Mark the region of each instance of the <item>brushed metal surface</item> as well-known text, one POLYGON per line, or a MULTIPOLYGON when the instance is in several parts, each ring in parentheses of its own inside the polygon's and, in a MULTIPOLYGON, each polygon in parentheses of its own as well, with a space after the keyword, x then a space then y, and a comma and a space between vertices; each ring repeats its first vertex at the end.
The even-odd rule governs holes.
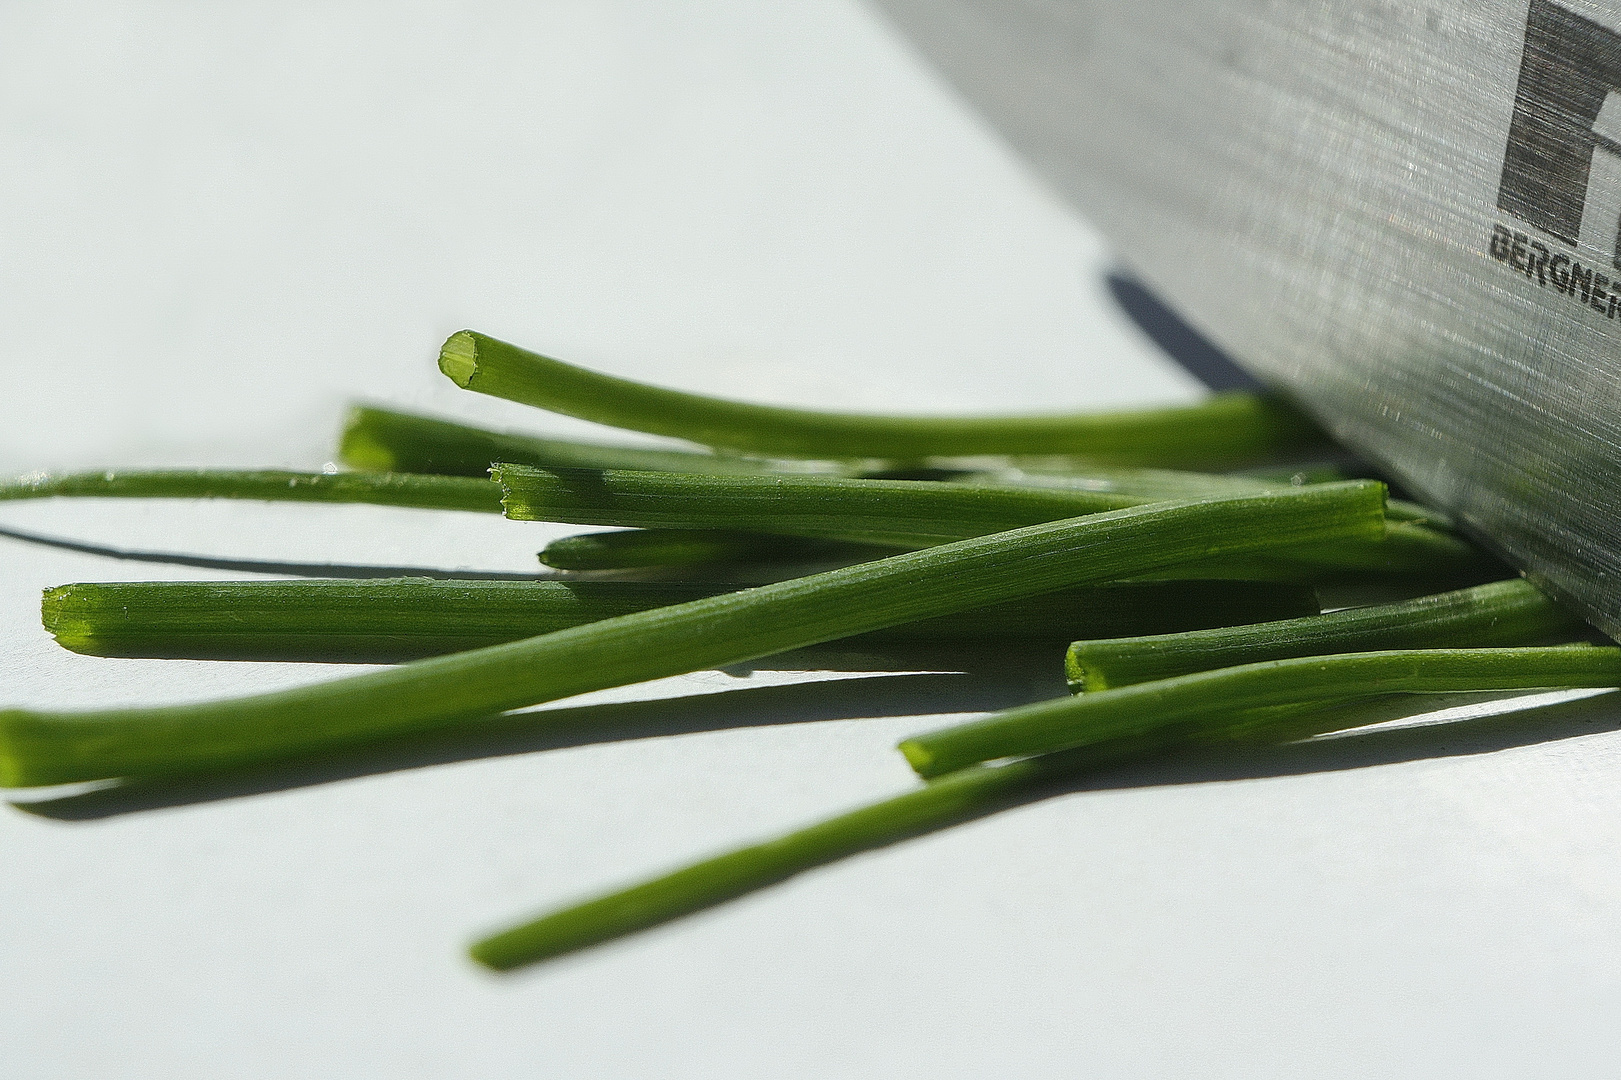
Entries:
POLYGON ((1611 302, 1609 277, 1621 278, 1621 2, 1522 0, 1168 0, 1156 4, 1066 0, 875 0, 1040 172, 1110 236, 1128 267, 1263 380, 1291 393, 1337 435, 1458 518, 1536 580, 1575 602, 1607 632, 1621 632, 1621 302, 1611 302))

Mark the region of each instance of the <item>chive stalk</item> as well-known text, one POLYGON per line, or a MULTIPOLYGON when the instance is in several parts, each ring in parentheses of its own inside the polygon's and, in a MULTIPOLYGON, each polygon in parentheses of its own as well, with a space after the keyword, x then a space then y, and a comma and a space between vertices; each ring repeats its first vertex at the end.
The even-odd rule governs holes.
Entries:
POLYGON ((921 777, 934 777, 985 761, 1041 754, 1110 740, 1148 737, 1165 742, 1178 742, 1197 730, 1202 717, 1214 709, 1241 711, 1312 701, 1333 701, 1391 693, 1503 690, 1561 687, 1604 687, 1621 685, 1621 649, 1586 645, 1542 647, 1380 651, 1266 661, 1119 687, 1010 710, 986 719, 916 736, 899 744, 903 753, 921 777))
MULTIPOLYGON (((339 461, 361 470, 486 477, 493 462, 514 462, 545 467, 573 467, 634 470, 641 469, 694 473, 749 473, 781 470, 790 467, 803 472, 806 462, 783 463, 689 450, 647 449, 562 440, 498 431, 367 405, 355 405, 347 413, 340 439, 339 461)), ((828 462, 821 467, 832 473, 843 468, 828 462)))
POLYGON ((750 563, 799 563, 819 561, 863 561, 895 553, 895 548, 844 541, 707 529, 636 529, 578 534, 554 540, 539 553, 540 562, 555 569, 576 571, 750 563))
POLYGON ((836 860, 955 824, 995 809, 1042 778, 1042 767, 1024 761, 1007 767, 967 770, 895 797, 838 816, 778 838, 710 858, 665 875, 570 906, 491 935, 470 946, 471 958, 487 967, 501 972, 564 955, 685 916, 780 882, 799 873, 836 860))
POLYGON ((1306 417, 1278 399, 1245 393, 1217 394, 1196 406, 1104 414, 986 417, 883 416, 811 411, 730 401, 649 385, 585 370, 468 330, 450 336, 440 354, 439 369, 463 388, 614 426, 680 438, 704 445, 767 456, 832 459, 873 458, 912 460, 938 456, 1048 454, 1075 455, 1123 464, 1167 466, 1233 464, 1322 445, 1325 437, 1306 417))
POLYGON ((1383 487, 1373 481, 1309 487, 1287 494, 1136 507, 986 536, 733 593, 604 620, 527 639, 299 688, 218 702, 77 712, 0 710, 0 785, 27 786, 227 767, 412 732, 440 730, 473 718, 593 691, 732 663, 1079 584, 1100 583, 1177 562, 1339 537, 1376 534, 1383 525, 1383 487))
POLYGON ((1390 521, 1383 537, 1375 544, 1350 545, 1341 543, 1299 552, 1280 552, 1278 558, 1304 566, 1389 573, 1415 573, 1432 572, 1438 569, 1484 567, 1493 561, 1466 541, 1449 533, 1410 521, 1390 521))
MULTIPOLYGON (((760 843, 742 847, 661 876, 564 907, 490 935, 472 944, 470 954, 476 962, 498 971, 507 971, 575 952, 700 911, 845 857, 897 843, 1063 790, 1064 783, 1099 767, 1162 754, 1190 743, 1282 742, 1356 723, 1347 710, 1308 703, 1264 710, 1233 709, 1226 701, 1210 700, 1194 721, 1172 725, 1160 723, 1152 706, 1138 720, 1082 746, 999 765, 969 765, 907 792, 760 843)), ((1567 647, 1554 665, 1533 676, 1563 685, 1604 685, 1621 682, 1621 649, 1580 647, 1580 656, 1567 647)), ((1486 665, 1495 674, 1512 669, 1530 650, 1494 650, 1486 665)), ((1069 708, 1096 698, 1083 696, 1056 703, 1069 708)))
MULTIPOLYGON (((503 489, 505 513, 515 519, 662 529, 740 531, 911 547, 920 547, 1037 523, 1155 501, 1149 496, 1113 492, 801 475, 712 476, 648 471, 547 469, 501 463, 490 470, 503 489)), ((1299 546, 1298 550, 1268 552, 1268 558, 1307 570, 1364 570, 1412 572, 1472 567, 1483 557, 1460 539, 1411 522, 1391 522, 1382 537, 1299 546)))
POLYGON ((1573 640, 1592 633, 1587 625, 1520 578, 1405 601, 1258 624, 1149 636, 1077 641, 1069 649, 1065 667, 1073 690, 1088 692, 1263 661, 1340 653, 1473 646, 1509 646, 1573 640))
POLYGON ((1114 494, 961 485, 932 481, 862 479, 808 475, 724 476, 621 470, 542 469, 502 463, 490 471, 503 490, 505 514, 512 519, 666 529, 714 529, 918 547, 1141 504, 1150 500, 1114 494))
POLYGON ((1458 537, 1416 523, 1391 520, 1382 536, 1373 542, 1361 540, 1318 543, 1269 552, 1262 556, 1197 563, 1171 571, 1178 576, 1260 578, 1321 582, 1342 580, 1349 575, 1439 580, 1454 586, 1501 578, 1508 570, 1501 564, 1458 537))
MULTIPOLYGON (((610 581, 461 581, 414 578, 373 580, 79 583, 46 590, 42 603, 42 622, 62 646, 80 653, 115 656, 387 662, 481 648, 623 615, 736 591, 736 585, 610 581)), ((1314 591, 1301 587, 1229 580, 1105 585, 1067 589, 881 630, 844 640, 854 646, 989 642, 1059 642, 1081 634, 1106 637, 1253 622, 1317 612, 1314 591)))
MULTIPOLYGON (((540 554, 540 562, 555 569, 575 571, 697 567, 747 563, 860 562, 894 553, 894 546, 714 529, 674 529, 650 528, 576 534, 552 542, 540 554)), ((1392 566, 1368 568, 1370 546, 1377 550, 1386 540, 1317 543, 1303 549, 1210 561, 1157 571, 1144 577, 1156 579, 1222 579, 1322 585, 1365 585, 1382 581, 1399 587, 1402 595, 1413 596, 1501 578, 1506 569, 1470 549, 1448 543, 1435 550, 1429 546, 1429 537, 1420 535, 1416 543, 1407 543, 1392 566)))
POLYGON ((502 511, 500 487, 487 479, 398 473, 312 473, 278 470, 142 470, 56 474, 34 474, 0 485, 0 500, 73 496, 77 497, 223 499, 373 504, 404 507, 498 513, 502 511))
MULTIPOLYGON (((1344 479, 1333 470, 1315 479, 1307 479, 1309 474, 1298 471, 1282 477, 1142 468, 1095 466, 1048 471, 1029 465, 1017 468, 991 468, 970 471, 954 479, 958 483, 1090 491, 1140 497, 1146 500, 1181 499, 1275 492, 1311 482, 1331 482, 1344 479)), ((1391 498, 1386 506, 1388 519, 1450 528, 1450 519, 1442 513, 1411 502, 1391 498)))

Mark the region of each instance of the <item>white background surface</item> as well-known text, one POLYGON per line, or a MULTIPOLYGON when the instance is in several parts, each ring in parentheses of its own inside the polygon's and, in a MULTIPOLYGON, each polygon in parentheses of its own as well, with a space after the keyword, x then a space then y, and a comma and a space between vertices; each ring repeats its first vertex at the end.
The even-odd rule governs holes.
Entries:
MULTIPOLYGON (((471 935, 539 908, 908 786, 894 741, 948 713, 1060 692, 1053 674, 870 676, 878 719, 862 718, 864 696, 793 688, 805 673, 703 674, 599 698, 711 697, 669 707, 672 725, 760 724, 532 752, 485 746, 487 757, 390 771, 82 820, 0 813, 0 1070, 17 1077, 355 1077, 1608 1076, 1616 1057, 1621 866, 1616 720, 1602 699, 1525 723, 1296 759, 1296 774, 1235 780, 1199 767, 1135 775, 816 872, 705 915, 512 978, 487 976, 462 958, 471 935)), ((1097 238, 1049 197, 880 22, 850 3, 5 5, 0 17, 0 471, 137 464, 322 466, 345 400, 362 396, 538 432, 601 435, 591 426, 460 393, 433 369, 438 342, 467 325, 616 373, 756 400, 916 411, 1060 408, 1193 400, 1199 392, 1108 305, 1097 238)), ((526 571, 555 528, 462 515, 345 507, 55 502, 0 507, 0 526, 134 549, 220 557, 526 571)), ((93 659, 59 651, 38 626, 38 590, 68 581, 241 575, 81 555, 0 538, 0 694, 12 705, 179 701, 336 676, 354 668, 93 659)))

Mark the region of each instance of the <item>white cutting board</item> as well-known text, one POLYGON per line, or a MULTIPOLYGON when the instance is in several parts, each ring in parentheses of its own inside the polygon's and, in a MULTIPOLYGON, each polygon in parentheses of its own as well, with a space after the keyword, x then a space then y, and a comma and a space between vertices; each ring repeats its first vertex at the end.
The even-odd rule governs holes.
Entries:
MULTIPOLYGON (((1565 740, 1417 740, 1390 765, 1319 755, 1322 772, 1234 781, 1187 769, 1050 801, 826 869, 696 918, 511 978, 476 971, 461 952, 472 934, 542 907, 908 787, 894 740, 952 714, 1060 691, 1054 658, 1002 675, 701 674, 596 699, 671 698, 671 727, 759 720, 751 726, 446 763, 76 822, 0 811, 0 1069, 9 1077, 522 1077, 1603 1076, 1621 1048, 1621 765, 1614 707, 1588 703, 1542 723, 1565 740), (870 695, 793 686, 825 678, 877 678, 870 695)), ((884 25, 853 4, 623 3, 9 4, 0 22, 0 472, 142 464, 322 467, 344 402, 361 396, 502 426, 602 438, 601 429, 459 392, 434 371, 437 342, 466 325, 622 375, 762 401, 903 411, 1059 409, 1195 400, 1200 391, 1110 307, 1098 239, 1043 190, 884 25)), ((66 502, 0 505, 0 527, 141 551, 219 558, 530 571, 538 547, 569 530, 462 515, 346 507, 66 502)), ((38 627, 38 591, 65 581, 242 576, 225 571, 121 561, 0 538, 0 700, 58 706, 187 700, 336 677, 354 668, 95 659, 61 652, 38 627)))

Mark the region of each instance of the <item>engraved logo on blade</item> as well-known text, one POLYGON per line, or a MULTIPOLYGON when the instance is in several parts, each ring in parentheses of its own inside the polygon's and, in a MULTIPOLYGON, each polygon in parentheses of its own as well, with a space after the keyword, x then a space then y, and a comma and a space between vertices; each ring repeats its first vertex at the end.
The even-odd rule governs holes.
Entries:
POLYGON ((1608 253, 1616 267, 1621 267, 1621 197, 1621 173, 1621 142, 1606 129, 1621 129, 1621 34, 1546 0, 1531 0, 1524 48, 1497 207, 1571 246, 1581 246, 1585 235, 1590 245, 1608 253), (1609 182, 1595 184, 1596 169, 1609 182))

